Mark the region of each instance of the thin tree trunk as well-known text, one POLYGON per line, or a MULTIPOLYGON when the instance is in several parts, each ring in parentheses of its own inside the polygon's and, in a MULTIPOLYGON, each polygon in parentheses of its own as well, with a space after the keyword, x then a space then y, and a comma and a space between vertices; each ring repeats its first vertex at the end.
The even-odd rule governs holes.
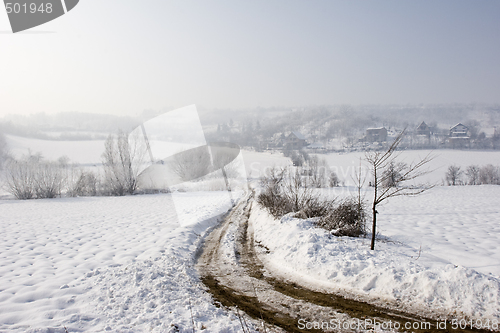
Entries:
POLYGON ((376 216, 377 212, 376 209, 376 205, 374 204, 372 208, 373 221, 372 226, 372 231, 371 246, 371 250, 374 250, 375 241, 376 229, 376 216))
POLYGON ((377 166, 375 166, 374 169, 374 199, 372 207, 372 213, 373 217, 372 228, 371 249, 372 250, 374 250, 375 243, 376 227, 376 215, 377 213, 376 208, 378 196, 378 188, 379 182, 378 184, 377 166))

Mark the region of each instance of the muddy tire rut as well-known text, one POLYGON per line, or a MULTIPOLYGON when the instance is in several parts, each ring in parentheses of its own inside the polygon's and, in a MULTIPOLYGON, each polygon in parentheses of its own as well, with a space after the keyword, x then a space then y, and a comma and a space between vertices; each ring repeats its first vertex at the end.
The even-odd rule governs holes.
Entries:
MULTIPOLYGON (((398 323, 403 329, 405 322, 429 322, 435 324, 436 320, 379 307, 363 302, 348 299, 338 295, 319 292, 274 277, 269 274, 260 260, 258 253, 266 251, 254 242, 252 225, 249 220, 252 205, 256 204, 253 199, 253 194, 249 193, 226 215, 221 224, 206 237, 202 250, 198 256, 196 266, 201 280, 212 295, 216 303, 233 310, 237 313, 244 313, 259 323, 259 331, 310 332, 336 331, 341 332, 360 331, 346 328, 334 329, 330 325, 328 329, 302 329, 305 322, 329 323, 332 319, 340 323, 370 320, 380 323, 392 323, 392 327, 398 323)), ((438 329, 434 327, 422 330, 416 329, 406 330, 413 332, 459 332, 448 325, 448 329, 438 329)), ((489 332, 482 330, 460 330, 460 332, 489 332)))

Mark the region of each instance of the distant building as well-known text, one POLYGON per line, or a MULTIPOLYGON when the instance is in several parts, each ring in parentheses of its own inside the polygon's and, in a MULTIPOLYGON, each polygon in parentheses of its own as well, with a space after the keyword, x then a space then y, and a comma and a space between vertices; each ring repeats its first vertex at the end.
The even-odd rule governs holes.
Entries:
POLYGON ((415 133, 417 135, 430 137, 431 133, 431 132, 430 128, 423 120, 422 123, 416 128, 415 133))
POLYGON ((316 153, 320 152, 324 152, 326 149, 325 145, 323 143, 319 142, 315 142, 305 147, 309 150, 316 153))
POLYGON ((285 149, 298 150, 302 149, 303 147, 307 146, 306 140, 304 136, 299 132, 295 131, 292 131, 289 135, 285 137, 283 145, 285 149))
POLYGON ((387 130, 384 126, 380 128, 369 128, 366 130, 366 134, 364 140, 367 142, 383 142, 387 141, 387 130))
POLYGON ((470 138, 469 131, 468 127, 460 123, 458 123, 458 124, 451 128, 450 130, 449 137, 454 139, 458 138, 459 139, 468 139, 470 138))
POLYGON ((465 148, 469 146, 470 133, 468 127, 460 123, 457 124, 450 129, 449 136, 449 141, 453 148, 465 148))

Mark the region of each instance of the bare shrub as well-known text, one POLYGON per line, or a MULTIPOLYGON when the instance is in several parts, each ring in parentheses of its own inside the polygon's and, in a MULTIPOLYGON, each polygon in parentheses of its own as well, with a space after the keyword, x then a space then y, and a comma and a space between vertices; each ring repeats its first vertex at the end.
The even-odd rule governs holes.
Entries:
MULTIPOLYGON (((470 185, 476 185, 487 184, 500 185, 500 167, 491 164, 487 164, 489 165, 483 166, 471 165, 466 168, 465 174, 467 178, 466 184, 470 185)), ((447 178, 447 181, 450 186, 451 176, 449 182, 447 178)), ((447 177, 450 172, 448 170, 447 177)))
POLYGON ((402 162, 391 161, 383 172, 383 180, 381 184, 383 188, 396 187, 401 181, 401 179, 407 167, 406 163, 402 162))
POLYGON ((61 195, 61 191, 65 180, 65 176, 61 167, 58 163, 54 162, 42 161, 41 155, 31 155, 20 158, 19 160, 13 159, 7 161, 5 173, 5 184, 6 190, 17 198, 23 200, 35 198, 53 198, 61 195))
POLYGON ((257 202, 268 210, 270 214, 277 218, 281 217, 286 214, 292 211, 288 201, 284 196, 277 192, 272 188, 266 188, 263 192, 259 194, 257 198, 257 202))
POLYGON ((62 188, 64 181, 64 176, 63 171, 61 167, 58 163, 54 162, 38 162, 33 163, 34 169, 34 175, 35 193, 37 198, 54 198, 59 195, 60 197, 62 188))
POLYGON ((188 181, 200 178, 206 175, 210 172, 211 168, 211 164, 210 155, 208 150, 208 146, 203 146, 197 148, 188 150, 178 154, 174 155, 173 160, 169 163, 171 168, 176 175, 181 178, 182 181, 188 181))
POLYGON ((133 140, 129 141, 129 137, 120 130, 116 136, 109 135, 105 142, 105 152, 102 154, 104 170, 104 185, 106 194, 122 196, 120 195, 133 194, 137 188, 137 179, 142 162, 146 152, 146 148, 142 146, 140 140, 133 140))
POLYGON ((230 147, 211 145, 210 149, 212 157, 212 161, 211 172, 221 169, 226 177, 235 179, 241 175, 239 170, 240 166, 238 162, 235 158, 239 153, 239 148, 237 151, 235 147, 228 146, 230 147))
POLYGON ((365 230, 366 220, 364 207, 360 207, 357 201, 352 198, 348 198, 341 202, 333 209, 328 211, 328 213, 322 217, 317 223, 318 226, 327 230, 337 236, 343 236, 358 237, 361 235, 365 234, 365 230))
POLYGON ((481 167, 479 175, 480 183, 483 184, 491 184, 500 185, 500 168, 494 166, 490 164, 485 166, 481 167))
POLYGON ((274 168, 269 171, 268 175, 260 179, 263 186, 263 190, 257 198, 258 203, 265 207, 274 216, 278 218, 290 212, 302 212, 307 218, 323 216, 332 208, 333 201, 322 200, 319 194, 314 192, 312 188, 306 186, 302 179, 299 170, 292 171, 288 169, 278 169, 274 168))
POLYGON ((287 149, 283 151, 284 155, 284 156, 289 157, 291 160, 293 165, 299 167, 303 166, 304 164, 310 160, 310 157, 308 153, 304 150, 289 150, 287 149))
POLYGON ((446 181, 449 186, 453 186, 460 185, 461 183, 461 177, 463 172, 461 171, 461 167, 454 165, 450 165, 452 166, 449 166, 445 176, 446 181))
POLYGON ((329 179, 329 186, 331 187, 335 187, 339 186, 340 182, 340 180, 338 176, 335 172, 332 171, 330 174, 329 179))
POLYGON ((33 161, 29 157, 25 157, 19 160, 11 159, 7 161, 5 169, 5 187, 6 191, 12 194, 18 199, 23 200, 35 198, 35 179, 33 161))
POLYGON ((330 172, 328 164, 324 158, 318 158, 318 156, 313 156, 308 160, 309 170, 309 177, 308 181, 312 187, 321 188, 327 187, 329 179, 328 178, 330 172))
POLYGON ((280 217, 292 211, 292 209, 283 194, 284 181, 286 169, 279 169, 274 167, 268 171, 268 174, 262 177, 260 182, 264 190, 257 196, 257 202, 267 209, 274 217, 280 217))
POLYGON ((302 216, 306 218, 317 217, 321 218, 316 222, 318 226, 330 231, 335 235, 357 237, 365 233, 365 207, 352 198, 342 201, 338 206, 334 200, 325 200, 320 197, 320 194, 303 182, 298 169, 294 171, 287 169, 279 169, 273 168, 267 175, 260 180, 264 190, 257 196, 257 202, 267 209, 274 217, 279 218, 291 212, 297 212, 302 216))
POLYGON ((468 166, 465 172, 465 173, 467 177, 467 183, 470 185, 479 185, 480 183, 480 167, 475 165, 471 165, 469 166, 468 166))
POLYGON ((3 133, 0 133, 0 170, 2 170, 4 163, 7 158, 7 144, 5 136, 3 133))
POLYGON ((98 193, 99 181, 98 176, 94 173, 90 171, 81 171, 78 178, 72 187, 68 190, 68 194, 72 196, 96 196, 98 193))
POLYGON ((291 212, 295 212, 302 211, 308 218, 313 217, 322 216, 330 208, 331 202, 329 201, 321 200, 319 193, 314 192, 312 188, 307 185, 301 177, 299 169, 297 167, 294 172, 291 170, 286 174, 288 176, 284 178, 282 194, 285 197, 291 212))

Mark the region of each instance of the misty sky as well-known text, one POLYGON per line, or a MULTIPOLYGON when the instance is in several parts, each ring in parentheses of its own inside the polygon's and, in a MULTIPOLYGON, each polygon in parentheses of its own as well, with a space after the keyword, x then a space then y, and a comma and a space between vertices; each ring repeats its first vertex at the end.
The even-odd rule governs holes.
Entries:
POLYGON ((226 1, 152 0, 80 0, 79 4, 69 13, 53 21, 22 33, 12 34, 5 9, 0 9, 0 116, 10 113, 23 114, 42 112, 49 113, 71 111, 136 115, 147 109, 161 110, 193 104, 209 108, 245 108, 277 106, 305 106, 329 104, 483 103, 500 103, 500 1, 326 1, 230 0, 226 1))

